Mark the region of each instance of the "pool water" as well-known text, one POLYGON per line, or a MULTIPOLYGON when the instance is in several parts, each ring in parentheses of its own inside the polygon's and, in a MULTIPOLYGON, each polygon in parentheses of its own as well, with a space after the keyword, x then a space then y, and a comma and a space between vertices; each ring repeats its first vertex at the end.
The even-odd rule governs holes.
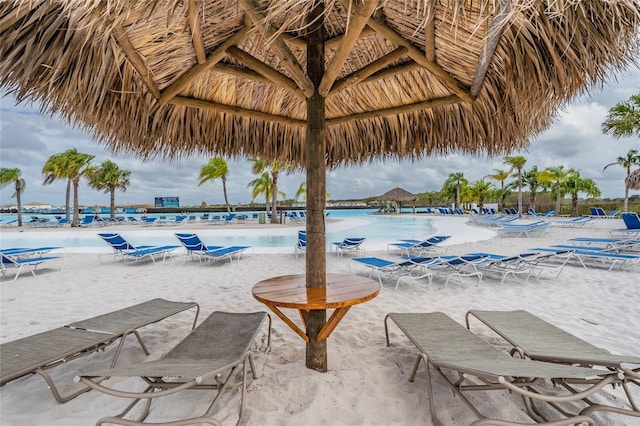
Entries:
MULTIPOLYGON (((53 229, 24 227, 24 232, 17 232, 15 227, 6 231, 0 228, 0 247, 62 246, 70 252, 97 252, 108 251, 109 247, 95 234, 100 233, 118 232, 133 245, 179 245, 174 233, 197 233, 206 244, 215 245, 245 245, 254 247, 256 253, 287 253, 292 251, 297 239, 297 232, 306 228, 304 223, 291 227, 271 227, 267 224, 249 228, 233 228, 222 225, 198 225, 198 228, 191 228, 188 223, 177 226, 172 226, 148 228, 140 225, 119 226, 115 228, 105 227, 94 227, 83 229, 53 229)), ((376 210, 330 210, 328 218, 337 220, 328 220, 326 226, 326 244, 349 237, 366 237, 362 247, 367 250, 385 250, 388 243, 404 238, 423 239, 436 234, 452 236, 447 244, 486 239, 495 236, 495 232, 490 230, 467 225, 465 217, 421 215, 371 215, 376 210)))

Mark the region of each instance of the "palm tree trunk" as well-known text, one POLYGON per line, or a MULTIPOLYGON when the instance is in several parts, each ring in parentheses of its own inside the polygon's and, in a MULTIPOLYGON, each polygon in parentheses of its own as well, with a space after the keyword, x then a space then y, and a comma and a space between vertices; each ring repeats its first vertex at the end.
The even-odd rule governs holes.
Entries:
POLYGON ((277 216, 277 199, 278 193, 277 186, 278 176, 278 172, 274 171, 272 174, 272 191, 271 212, 272 216, 271 219, 271 224, 275 224, 279 223, 279 219, 277 216))
POLYGON ((572 215, 573 217, 577 217, 578 215, 578 198, 577 194, 576 194, 572 196, 572 215))
POLYGON ((223 191, 225 202, 227 209, 229 215, 231 213, 230 206, 228 200, 228 198, 226 186, 226 177, 224 176, 222 176, 223 191))
POLYGON ((66 214, 66 218, 69 219, 70 217, 70 204, 71 184, 71 179, 67 179, 66 194, 65 206, 66 214))
POLYGON ((560 186, 558 185, 556 189, 557 193, 556 206, 556 215, 559 215, 560 213, 561 196, 560 191, 560 186))
POLYGON ((79 225, 79 206, 78 193, 79 181, 79 177, 73 179, 73 214, 72 227, 78 227, 79 225))
POLYGON ((115 219, 115 188, 111 188, 110 191, 110 217, 111 219, 115 219))
POLYGON ((625 182, 625 194, 624 205, 623 209, 625 213, 628 211, 628 205, 629 191, 629 187, 625 182))
POLYGON ((521 169, 519 169, 518 176, 518 216, 522 216, 522 212, 523 208, 522 203, 523 205, 522 186, 522 176, 521 169))
POLYGON ((22 207, 21 198, 22 188, 23 190, 21 183, 20 185, 20 180, 17 180, 15 185, 16 195, 16 199, 18 214, 18 227, 20 227, 23 225, 22 218, 22 211, 21 213, 22 207))

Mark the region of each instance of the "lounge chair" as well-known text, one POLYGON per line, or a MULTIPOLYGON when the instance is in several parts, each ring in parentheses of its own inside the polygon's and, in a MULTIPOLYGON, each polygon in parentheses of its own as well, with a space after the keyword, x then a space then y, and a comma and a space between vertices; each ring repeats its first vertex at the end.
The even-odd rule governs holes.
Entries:
POLYGON ((445 239, 441 236, 434 236, 421 241, 415 240, 405 240, 388 244, 387 246, 389 253, 393 250, 400 250, 401 254, 408 257, 411 256, 423 255, 434 251, 436 246, 444 241, 448 236, 445 239))
POLYGON ((10 267, 14 267, 17 268, 13 280, 16 280, 25 266, 28 267, 34 278, 36 275, 35 271, 39 265, 43 264, 43 263, 55 260, 63 259, 63 263, 60 270, 64 269, 66 262, 66 257, 52 256, 42 256, 38 255, 34 256, 30 255, 25 256, 25 251, 20 252, 6 253, 0 253, 1 258, 0 271, 3 277, 6 275, 10 267))
POLYGON ((621 216, 627 228, 620 228, 611 230, 610 232, 612 236, 623 236, 628 238, 632 238, 640 236, 640 218, 636 212, 630 212, 626 213, 622 213, 621 216))
POLYGON ((528 210, 528 212, 531 216, 538 217, 542 215, 537 212, 536 212, 534 208, 530 207, 528 210))
POLYGON ((305 253, 306 251, 307 242, 306 237, 306 231, 298 231, 298 237, 296 243, 294 247, 294 252, 297 259, 300 253, 305 253))
POLYGON ((252 247, 248 246, 211 246, 205 245, 199 237, 195 234, 190 234, 176 233, 175 235, 185 248, 187 251, 187 256, 191 256, 193 258, 198 258, 201 262, 227 258, 232 262, 235 255, 239 261, 245 249, 246 250, 252 247))
POLYGON ((95 216, 91 215, 87 215, 79 222, 79 226, 82 227, 89 227, 95 225, 95 216))
POLYGON ((496 229, 498 236, 505 237, 509 236, 516 237, 527 236, 525 237, 543 236, 550 225, 550 222, 541 220, 536 222, 524 224, 517 224, 507 223, 496 229))
POLYGON ((570 219, 561 221, 557 221, 553 223, 554 226, 567 227, 572 228, 576 227, 583 226, 587 223, 593 220, 593 218, 588 216, 579 216, 581 217, 577 217, 570 219))
POLYGON ((268 318, 268 333, 266 351, 270 348, 271 318, 266 312, 239 313, 214 312, 184 339, 163 357, 156 361, 145 362, 127 367, 114 368, 80 373, 78 380, 90 387, 113 396, 134 399, 120 414, 100 419, 97 424, 109 423, 124 425, 142 425, 149 412, 153 398, 159 398, 178 393, 184 390, 217 390, 216 395, 204 414, 186 419, 182 419, 162 424, 181 425, 200 423, 221 424, 211 417, 225 390, 241 386, 241 397, 238 424, 243 420, 247 381, 247 371, 250 365, 254 380, 258 378, 256 370, 249 350, 262 328, 264 320, 268 318), (111 388, 99 383, 103 377, 136 377, 142 379, 147 386, 143 391, 128 391, 111 388), (123 418, 143 399, 146 403, 142 413, 137 419, 127 419, 123 418), (240 379, 237 377, 240 370, 240 379))
POLYGON ((192 329, 195 325, 199 311, 198 303, 191 302, 175 302, 162 299, 154 299, 142 303, 82 321, 76 322, 48 331, 5 343, 0 346, 0 359, 2 367, 0 371, 0 385, 30 374, 40 374, 47 383, 55 399, 59 402, 64 403, 91 389, 84 388, 66 396, 60 394, 53 380, 46 370, 97 351, 103 350, 109 345, 120 339, 110 366, 115 366, 127 336, 134 334, 146 355, 150 354, 137 330, 143 327, 157 322, 176 314, 195 307, 196 311, 192 329))
MULTIPOLYGON (((411 269, 415 267, 417 263, 410 259, 402 258, 394 261, 375 257, 363 257, 361 258, 353 258, 352 260, 361 265, 370 269, 369 274, 369 278, 376 274, 381 287, 383 287, 382 278, 389 279, 396 279, 395 289, 397 290, 401 277, 409 274, 411 269)), ((349 266, 351 272, 351 263, 349 266)))
POLYGON ((331 250, 335 252, 338 256, 342 256, 343 254, 348 252, 357 254, 362 251, 363 251, 360 247, 365 240, 365 238, 359 237, 350 237, 345 239, 342 241, 336 242, 332 242, 330 246, 331 250))
MULTIPOLYGON (((487 419, 464 394, 468 392, 496 390, 506 390, 522 397, 527 414, 537 422, 548 422, 554 425, 571 425, 586 422, 591 425, 595 425, 594 420, 585 415, 572 416, 553 421, 544 417, 534 405, 534 401, 547 402, 555 404, 580 400, 592 395, 608 384, 615 380, 616 376, 609 371, 578 367, 510 357, 507 353, 498 350, 443 313, 435 312, 432 313, 389 313, 384 320, 387 347, 390 343, 388 320, 391 319, 420 352, 408 381, 413 382, 421 361, 425 362, 427 392, 431 417, 435 424, 452 424, 451 418, 444 422, 438 419, 432 386, 431 371, 438 373, 451 388, 480 420, 472 424, 477 425, 510 425, 523 424, 502 420, 487 419), (576 394, 571 393, 560 395, 546 393, 543 387, 535 386, 541 380, 559 383, 572 380, 598 380, 598 383, 576 394), (453 372, 453 376, 445 374, 446 370, 453 372)), ((492 415, 498 411, 497 406, 492 415)))
POLYGON ((622 238, 603 238, 581 237, 576 237, 568 240, 568 241, 577 243, 588 247, 589 246, 601 247, 609 251, 623 253, 636 252, 640 247, 640 239, 622 238))
POLYGON ((588 367, 602 367, 619 372, 623 377, 613 383, 623 387, 629 403, 629 408, 622 408, 599 404, 593 404, 580 413, 586 415, 600 410, 640 417, 640 405, 634 400, 630 385, 640 386, 640 356, 616 355, 583 340, 524 310, 510 311, 492 311, 470 310, 466 315, 466 325, 470 330, 470 318, 474 317, 502 337, 513 346, 512 353, 529 359, 588 367))
POLYGON ((223 248, 225 246, 209 246, 204 243, 196 234, 190 233, 176 233, 175 235, 187 251, 187 255, 193 257, 198 256, 202 256, 203 253, 212 250, 223 248))
POLYGON ((155 256, 161 257, 163 261, 170 252, 179 247, 174 245, 152 246, 149 245, 137 246, 132 245, 119 234, 115 233, 99 233, 98 236, 110 245, 114 252, 113 251, 114 260, 119 257, 123 258, 125 262, 134 262, 149 259, 155 264, 155 256))

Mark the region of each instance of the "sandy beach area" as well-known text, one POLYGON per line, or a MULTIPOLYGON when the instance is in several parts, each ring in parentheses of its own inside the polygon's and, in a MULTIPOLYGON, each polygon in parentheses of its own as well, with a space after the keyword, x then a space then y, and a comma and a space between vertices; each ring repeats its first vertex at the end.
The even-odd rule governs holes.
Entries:
MULTIPOLYGON (((386 347, 383 319, 390 312, 443 312, 463 325, 465 313, 471 309, 504 310, 524 309, 612 353, 640 356, 640 264, 614 271, 568 264, 558 278, 546 277, 523 281, 469 278, 451 280, 446 288, 442 279, 402 283, 396 291, 385 288, 371 301, 352 307, 328 340, 328 373, 319 373, 305 368, 305 343, 281 319, 273 316, 271 350, 263 354, 265 338, 256 339, 254 358, 259 380, 250 380, 243 423, 249 425, 432 425, 428 404, 424 366, 420 367, 415 382, 408 381, 418 350, 398 329, 391 326, 391 347, 386 347)), ((268 311, 265 306, 253 298, 251 290, 256 282, 274 276, 305 273, 305 257, 295 258, 292 247, 288 253, 252 253, 236 263, 218 262, 203 265, 184 261, 181 250, 164 262, 126 265, 95 253, 68 252, 65 269, 59 272, 59 264, 51 262, 38 269, 36 278, 25 270, 15 282, 10 275, 0 283, 0 343, 4 343, 158 297, 176 301, 196 301, 201 307, 200 320, 217 310, 235 312, 268 311)), ((92 390, 65 404, 56 403, 41 376, 31 375, 12 381, 0 389, 0 423, 5 426, 42 425, 88 425, 122 410, 129 402, 92 390)), ((608 237, 611 229, 624 227, 623 221, 601 219, 573 229, 553 225, 543 237, 494 238, 445 244, 448 255, 475 252, 518 254, 530 248, 565 243, 571 237, 608 237)), ((120 358, 119 366, 160 358, 188 334, 194 315, 188 311, 144 328, 140 332, 151 353, 147 358, 132 338, 128 341, 120 358)), ((204 412, 209 404, 211 392, 185 392, 154 405, 147 421, 166 421, 204 412)), ((503 390, 470 395, 485 416, 528 422, 521 400, 503 390)), ((434 394, 441 421, 447 425, 469 424, 477 418, 448 388, 440 378, 435 378, 434 394)), ((115 347, 50 370, 65 393, 79 385, 71 381, 77 370, 108 366, 115 347)), ((226 425, 235 425, 240 400, 237 391, 227 392, 213 417, 226 425)), ((369 272, 346 256, 327 255, 327 272, 365 275, 369 272)), ((601 425, 640 425, 640 419, 598 412, 593 418, 601 425)), ((607 387, 594 399, 624 406, 626 402, 622 389, 607 387)), ((473 331, 498 347, 506 349, 505 343, 488 329, 477 326, 473 331)), ((141 386, 132 379, 112 378, 107 383, 121 388, 141 386)), ((366 256, 394 258, 379 246, 368 247, 365 241, 366 256)), ((289 318, 298 322, 297 312, 288 311, 289 318)), ((471 226, 484 235, 488 228, 471 226)), ((107 232, 120 232, 119 228, 109 227, 107 232)), ((640 400, 640 390, 635 386, 635 396, 640 400)), ((384 281, 390 288, 396 281, 384 281)), ((100 228, 82 232, 102 232, 100 228)), ((458 218, 459 227, 466 219, 458 218)))

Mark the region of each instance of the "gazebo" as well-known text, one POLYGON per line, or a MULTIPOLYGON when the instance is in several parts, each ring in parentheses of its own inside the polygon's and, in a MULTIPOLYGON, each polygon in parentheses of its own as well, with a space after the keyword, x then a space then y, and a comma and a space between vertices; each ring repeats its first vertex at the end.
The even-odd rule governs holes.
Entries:
MULTIPOLYGON (((502 0, 214 0, 96 1, 8 0, 0 3, 0 87, 13 93, 18 101, 38 101, 46 113, 57 113, 91 133, 98 142, 114 150, 146 158, 156 156, 174 158, 190 154, 278 160, 307 171, 307 215, 306 288, 326 288, 325 193, 325 168, 391 158, 414 158, 456 152, 502 155, 526 146, 530 136, 548 128, 557 109, 586 88, 634 62, 639 43, 640 0, 528 1, 502 0)), ((312 310, 305 319, 308 336, 306 366, 321 371, 327 371, 326 341, 315 338, 326 321, 326 310, 312 310)))
POLYGON ((415 215, 415 203, 417 199, 417 196, 411 193, 400 187, 397 187, 388 191, 384 194, 377 198, 379 201, 384 202, 391 201, 398 202, 400 210, 402 206, 402 202, 412 202, 413 212, 415 215))

